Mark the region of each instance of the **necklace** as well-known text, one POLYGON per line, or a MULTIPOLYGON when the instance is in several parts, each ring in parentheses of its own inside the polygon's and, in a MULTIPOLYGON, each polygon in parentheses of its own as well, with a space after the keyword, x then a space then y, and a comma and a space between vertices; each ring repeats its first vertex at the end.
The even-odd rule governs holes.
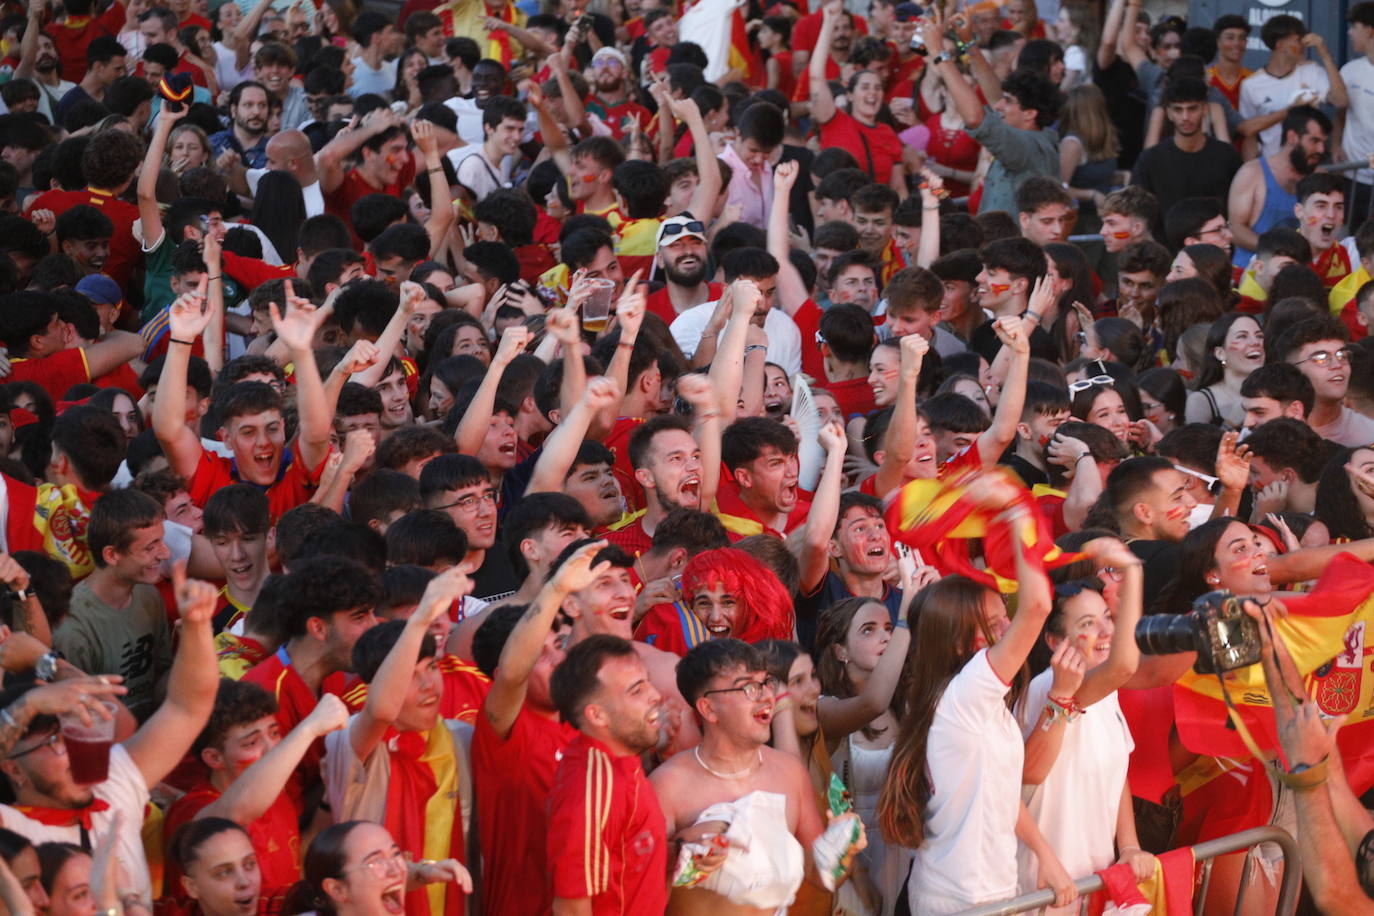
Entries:
MULTIPOLYGON (((705 762, 700 752, 700 746, 693 747, 693 753, 696 760, 708 773, 722 780, 736 780, 751 774, 755 766, 750 766, 743 770, 733 773, 724 773, 714 769, 705 762)), ((757 753, 757 764, 762 765, 762 752, 760 748, 757 753)))

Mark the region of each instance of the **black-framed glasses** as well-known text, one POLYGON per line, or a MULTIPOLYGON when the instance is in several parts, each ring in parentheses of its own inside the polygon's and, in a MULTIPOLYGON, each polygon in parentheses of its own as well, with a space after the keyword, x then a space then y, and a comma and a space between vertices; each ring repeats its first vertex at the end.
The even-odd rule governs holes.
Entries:
POLYGON ((496 506, 498 499, 498 495, 495 489, 491 489, 479 494, 470 494, 460 498, 451 503, 433 507, 440 510, 452 508, 456 508, 465 513, 476 511, 480 503, 488 502, 496 506))
POLYGON ((766 690, 770 695, 776 692, 779 682, 776 678, 769 676, 762 680, 749 680, 742 684, 734 687, 717 689, 705 691, 703 695, 737 692, 743 693, 746 699, 752 702, 761 699, 766 690))
POLYGON ((1334 364, 1350 364, 1352 349, 1348 347, 1341 347, 1334 351, 1321 350, 1313 353, 1307 358, 1298 361, 1293 365, 1299 365, 1306 362, 1312 362, 1319 367, 1324 367, 1334 364))
MULTIPOLYGON (((14 751, 4 759, 13 760, 18 759, 41 749, 48 747, 52 747, 62 743, 62 736, 60 730, 55 730, 44 738, 26 749, 14 751)), ((65 745, 63 747, 65 751, 65 745)))

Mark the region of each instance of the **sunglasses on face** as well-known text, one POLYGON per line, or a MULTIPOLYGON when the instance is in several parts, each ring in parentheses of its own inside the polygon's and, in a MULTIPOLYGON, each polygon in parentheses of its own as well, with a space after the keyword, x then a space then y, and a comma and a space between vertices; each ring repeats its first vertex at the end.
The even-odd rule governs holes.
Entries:
POLYGON ((1305 359, 1298 361, 1295 366, 1310 361, 1319 367, 1324 367, 1334 364, 1349 364, 1352 352, 1351 348, 1343 347, 1333 351, 1317 351, 1305 359))

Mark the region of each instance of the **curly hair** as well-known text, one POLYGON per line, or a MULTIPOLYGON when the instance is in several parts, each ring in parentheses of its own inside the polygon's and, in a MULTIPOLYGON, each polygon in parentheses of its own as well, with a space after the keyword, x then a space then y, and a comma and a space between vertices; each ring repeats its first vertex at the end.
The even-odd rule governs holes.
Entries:
POLYGON ((775 574, 752 556, 736 548, 719 548, 703 552, 690 559, 682 573, 682 590, 686 604, 691 606, 698 592, 718 585, 737 598, 739 613, 733 628, 733 636, 750 643, 772 638, 789 639, 794 625, 794 612, 791 598, 775 574))

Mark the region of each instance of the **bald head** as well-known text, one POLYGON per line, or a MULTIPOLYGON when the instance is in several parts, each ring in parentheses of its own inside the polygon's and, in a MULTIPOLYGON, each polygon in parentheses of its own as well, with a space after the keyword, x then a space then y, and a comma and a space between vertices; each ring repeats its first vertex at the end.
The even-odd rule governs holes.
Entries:
POLYGON ((283 130, 272 137, 266 145, 267 167, 271 170, 288 171, 296 177, 303 187, 313 183, 317 180, 311 145, 307 136, 300 130, 283 130))

